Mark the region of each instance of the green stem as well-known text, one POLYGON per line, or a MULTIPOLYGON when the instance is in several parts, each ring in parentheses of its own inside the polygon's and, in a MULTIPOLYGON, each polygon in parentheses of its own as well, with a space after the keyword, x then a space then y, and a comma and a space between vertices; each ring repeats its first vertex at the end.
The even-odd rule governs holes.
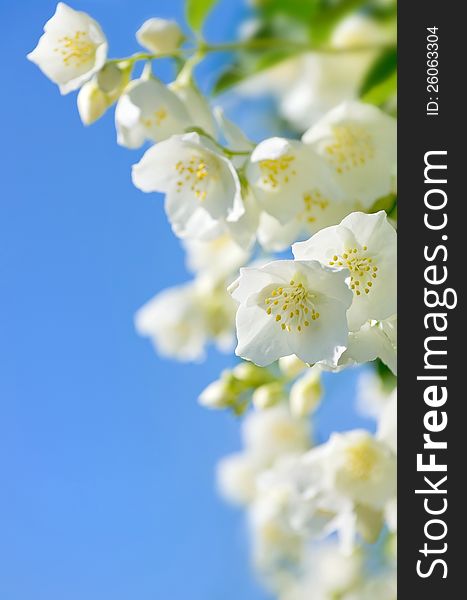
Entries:
POLYGON ((129 62, 133 64, 139 61, 148 60, 153 60, 167 58, 182 58, 187 57, 189 61, 194 58, 198 62, 203 59, 206 54, 221 52, 233 52, 245 50, 273 50, 278 49, 282 50, 287 49, 294 50, 298 52, 313 52, 327 54, 344 54, 364 52, 393 48, 393 45, 381 44, 377 44, 357 46, 352 48, 345 48, 315 45, 307 42, 297 42, 288 39, 274 38, 260 38, 256 39, 246 40, 235 42, 229 42, 217 44, 209 44, 201 40, 197 46, 193 47, 182 48, 169 53, 157 54, 140 52, 126 58, 109 59, 108 63, 129 62))
POLYGON ((197 127, 189 127, 186 131, 187 133, 192 132, 198 133, 200 135, 207 138, 214 144, 229 158, 237 156, 248 156, 252 151, 234 151, 226 147, 221 144, 214 138, 206 132, 201 128, 197 127))

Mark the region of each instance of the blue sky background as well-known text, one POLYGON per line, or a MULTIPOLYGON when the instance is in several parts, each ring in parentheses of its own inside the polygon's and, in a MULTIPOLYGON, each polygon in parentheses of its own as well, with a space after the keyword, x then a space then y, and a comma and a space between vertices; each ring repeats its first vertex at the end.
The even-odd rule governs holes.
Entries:
MULTIPOLYGON (((90 129, 79 122, 74 94, 64 97, 24 56, 35 46, 44 23, 54 12, 55 2, 47 0, 0 0, 2 75, 0 110, 2 116, 0 248, 0 483, 0 600, 259 600, 267 598, 250 571, 243 514, 225 505, 216 493, 213 473, 216 460, 239 447, 239 424, 231 415, 206 411, 196 404, 197 393, 234 359, 212 352, 204 365, 186 366, 157 358, 148 342, 135 334, 132 321, 135 310, 159 290, 188 279, 179 243, 168 228, 160 197, 143 195, 130 184, 130 167, 141 155, 116 146, 112 112, 90 129)), ((182 0, 78 0, 71 5, 93 14, 109 37, 111 56, 123 56, 138 50, 133 34, 145 19, 155 15, 181 19, 182 0)), ((331 417, 338 430, 356 423, 348 408, 356 374, 352 372, 327 378, 328 398, 321 412, 317 435, 325 440, 331 417)), ((242 0, 223 0, 208 23, 207 34, 211 40, 231 40, 246 11, 242 0)), ((266 120, 255 105, 241 109, 231 99, 227 101, 230 116, 248 127, 251 136, 267 135, 266 120)), ((199 70, 201 84, 208 85, 223 59, 215 57, 199 70)))

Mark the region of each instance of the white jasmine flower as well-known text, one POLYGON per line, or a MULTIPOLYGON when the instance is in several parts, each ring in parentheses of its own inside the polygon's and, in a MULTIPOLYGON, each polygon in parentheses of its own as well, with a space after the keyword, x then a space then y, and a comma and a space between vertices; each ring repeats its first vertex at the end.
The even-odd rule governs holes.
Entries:
POLYGON ((204 349, 206 341, 206 335, 203 325, 202 310, 196 299, 195 289, 192 284, 165 290, 157 295, 140 309, 136 314, 135 319, 136 329, 140 335, 149 336, 152 340, 158 353, 164 356, 184 361, 196 361, 204 358, 204 349))
POLYGON ((136 34, 137 40, 141 46, 156 54, 166 54, 174 52, 182 43, 184 36, 177 22, 160 18, 152 18, 145 21, 136 34))
POLYGON ((250 252, 237 244, 230 235, 226 233, 218 237, 207 241, 192 239, 187 239, 183 241, 183 245, 187 253, 187 266, 192 272, 207 275, 216 280, 225 279, 238 272, 238 269, 248 261, 250 252))
POLYGON ((356 551, 349 555, 344 555, 334 541, 326 541, 326 542, 312 546, 305 557, 301 577, 295 577, 291 585, 286 588, 284 594, 280 596, 280 600, 331 600, 338 597, 344 597, 347 592, 355 588, 364 578, 362 553, 356 551))
POLYGON ((333 270, 315 261, 274 261, 260 268, 241 268, 239 279, 230 288, 233 298, 240 303, 237 314, 237 354, 261 366, 265 366, 284 356, 294 354, 309 364, 324 359, 336 364, 346 345, 348 334, 346 312, 353 298, 345 282, 347 272, 333 270))
POLYGON ((213 340, 221 350, 229 349, 232 342, 232 333, 235 310, 231 299, 222 285, 214 287, 205 280, 198 280, 178 287, 167 289, 158 294, 137 312, 135 318, 136 329, 141 335, 150 337, 158 353, 163 356, 184 361, 198 361, 204 358, 206 345, 213 340))
MULTIPOLYGON (((395 457, 386 444, 379 441, 366 431, 356 430, 343 434, 333 434, 326 445, 324 454, 321 458, 325 464, 326 472, 324 485, 330 489, 354 502, 377 510, 383 509, 387 501, 395 495, 396 477, 396 462, 395 457)), ((310 465, 315 461, 311 460, 310 465)))
POLYGON ((282 489, 275 489, 262 494, 257 497, 248 514, 253 546, 253 559, 256 566, 266 576, 277 576, 277 572, 284 563, 289 564, 293 562, 298 563, 301 557, 303 548, 303 538, 295 531, 291 527, 286 517, 286 510, 287 495, 282 489))
POLYGON ((162 141, 175 134, 182 133, 190 124, 190 117, 183 103, 174 92, 169 89, 161 82, 151 76, 134 80, 128 85, 117 104, 115 114, 115 120, 117 132, 117 140, 120 145, 132 148, 140 147, 146 139, 153 141, 162 141))
POLYGON ((386 443, 375 438, 365 431, 356 430, 342 434, 334 433, 328 442, 312 449, 302 456, 263 475, 258 483, 259 490, 279 487, 288 490, 287 512, 291 526, 303 535, 318 537, 338 532, 343 550, 348 553, 353 549, 357 532, 370 542, 374 542, 380 533, 387 504, 396 494, 396 457, 386 443))
POLYGON ((381 321, 373 321, 365 323, 358 331, 350 333, 349 337, 348 348, 341 357, 338 365, 355 364, 362 364, 380 358, 385 365, 397 376, 397 316, 394 316, 381 321))
POLYGON ((248 181, 259 204, 262 209, 283 224, 292 220, 303 213, 311 215, 315 202, 325 200, 331 192, 332 181, 330 169, 326 163, 308 147, 300 142, 276 137, 265 140, 256 146, 246 167, 246 173, 248 181))
POLYGON ((233 165, 217 151, 213 143, 195 133, 174 136, 152 147, 146 152, 140 162, 133 167, 133 183, 141 190, 147 192, 166 192, 166 211, 176 236, 211 240, 219 235, 226 223, 236 221, 245 213, 240 191, 240 183, 233 165))
MULTIPOLYGON (((240 246, 246 249, 250 249, 254 245, 259 221, 260 211, 256 200, 248 186, 241 189, 244 213, 236 221, 227 221, 224 228, 236 243, 240 246)), ((231 162, 233 166, 238 163, 234 157, 231 162)))
POLYGON ((340 225, 323 229, 307 241, 293 244, 294 257, 299 260, 318 260, 330 268, 343 269, 350 273, 348 284, 353 293, 353 301, 348 314, 349 327, 353 331, 358 330, 366 321, 373 320, 381 321, 394 315, 397 310, 397 243, 396 232, 388 222, 384 211, 369 215, 359 212, 353 213, 344 219, 340 225))
POLYGON ((314 366, 306 371, 304 375, 297 380, 292 386, 289 399, 291 414, 297 417, 304 417, 315 411, 321 400, 323 392, 321 382, 321 370, 318 366, 314 366))
POLYGON ((225 116, 224 110, 220 107, 216 106, 213 111, 216 122, 227 144, 229 149, 240 152, 250 152, 254 150, 254 145, 247 137, 244 133, 238 126, 225 116))
POLYGON ((215 137, 216 133, 216 125, 213 113, 207 99, 199 90, 191 78, 180 77, 168 86, 177 96, 183 103, 189 115, 190 125, 200 128, 209 135, 215 137))
POLYGON ((66 94, 79 88, 104 66, 107 55, 107 41, 98 23, 84 12, 77 11, 59 1, 54 15, 45 25, 43 34, 34 50, 28 54, 28 59, 37 64, 46 76, 58 85, 61 93, 66 94))
POLYGON ((350 201, 359 203, 365 208, 369 208, 379 199, 392 193, 396 162, 397 141, 396 120, 374 106, 355 101, 343 103, 331 111, 303 135, 303 141, 311 146, 315 152, 321 156, 333 170, 335 179, 350 201))
POLYGON ((330 196, 326 198, 316 187, 313 191, 303 193, 301 197, 303 202, 299 211, 292 220, 285 224, 265 212, 261 213, 257 234, 258 241, 266 251, 275 252, 280 252, 288 248, 297 240, 306 239, 315 233, 326 227, 338 224, 345 217, 353 211, 360 210, 361 206, 336 200, 330 196))

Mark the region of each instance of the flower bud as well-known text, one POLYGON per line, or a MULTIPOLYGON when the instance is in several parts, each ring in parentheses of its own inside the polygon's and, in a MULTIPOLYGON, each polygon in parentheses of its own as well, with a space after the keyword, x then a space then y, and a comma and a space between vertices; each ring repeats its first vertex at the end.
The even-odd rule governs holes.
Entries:
POLYGON ((234 403, 235 397, 231 389, 229 378, 222 378, 215 381, 208 385, 199 396, 199 400, 200 404, 208 408, 217 409, 226 408, 234 403))
POLYGON ((320 401, 322 396, 321 373, 319 368, 315 367, 309 370, 306 374, 295 382, 290 391, 290 407, 292 415, 296 417, 305 417, 315 410, 320 401))
POLYGON ((152 18, 144 22, 136 34, 137 41, 145 48, 156 54, 161 54, 170 53, 176 50, 180 45, 183 40, 183 34, 178 24, 174 21, 157 18, 152 18))
POLYGON ((112 96, 118 96, 129 81, 131 72, 131 64, 127 61, 122 61, 118 63, 114 63, 108 62, 96 76, 97 84, 103 92, 112 96))
POLYGON ((91 124, 100 118, 105 112, 110 105, 106 94, 100 89, 95 80, 91 80, 82 86, 78 94, 77 103, 79 114, 83 124, 87 125, 91 124))
POLYGON ((232 375, 243 384, 247 387, 257 387, 262 385, 271 381, 271 374, 265 369, 257 366, 249 362, 240 362, 232 371, 232 375))
POLYGON ((255 390, 252 396, 252 401, 256 408, 261 410, 269 408, 279 403, 284 397, 283 385, 278 382, 273 382, 259 387, 255 390))
POLYGON ((91 124, 100 118, 105 112, 118 98, 127 84, 129 80, 131 72, 131 67, 128 63, 122 62, 117 64, 108 62, 104 66, 93 78, 82 86, 78 94, 77 101, 78 110, 82 121, 85 125, 91 124))
POLYGON ((279 359, 279 367, 282 373, 287 377, 291 379, 295 378, 297 376, 306 368, 306 364, 295 355, 289 355, 291 356, 286 356, 279 359))

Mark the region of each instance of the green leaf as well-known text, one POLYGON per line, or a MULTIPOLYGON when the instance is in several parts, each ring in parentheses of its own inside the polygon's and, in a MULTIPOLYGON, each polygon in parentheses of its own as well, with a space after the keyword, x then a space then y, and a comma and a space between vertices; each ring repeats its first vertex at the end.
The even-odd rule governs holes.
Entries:
POLYGON ((217 2, 217 0, 186 0, 186 19, 191 28, 196 32, 200 32, 209 13, 217 2))
POLYGON ((395 72, 381 83, 375 86, 362 96, 362 101, 377 106, 383 105, 390 97, 394 95, 397 89, 397 72, 395 72))
POLYGON ((392 372, 380 359, 376 359, 373 363, 377 374, 382 382, 384 390, 389 393, 396 387, 397 383, 397 378, 392 372))
POLYGON ((397 206, 397 196, 391 193, 386 196, 379 198, 371 207, 368 211, 371 214, 384 210, 388 215, 392 215, 397 206))
POLYGON ((366 76, 360 89, 360 96, 364 96, 373 89, 383 84, 395 74, 397 70, 397 52, 396 48, 392 48, 383 52, 376 60, 371 67, 366 76))

